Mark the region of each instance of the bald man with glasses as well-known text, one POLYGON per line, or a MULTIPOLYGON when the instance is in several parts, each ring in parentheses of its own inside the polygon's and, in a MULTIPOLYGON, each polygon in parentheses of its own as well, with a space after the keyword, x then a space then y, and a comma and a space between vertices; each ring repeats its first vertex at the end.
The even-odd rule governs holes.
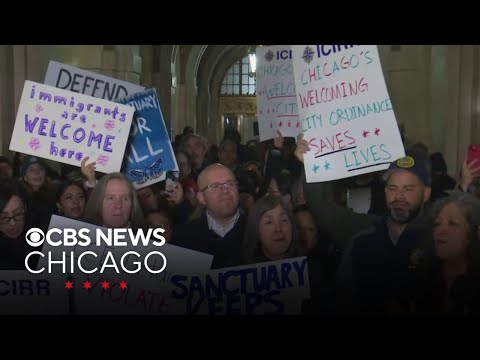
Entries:
POLYGON ((237 180, 231 170, 220 164, 214 164, 205 168, 198 177, 198 188, 197 199, 204 208, 202 215, 183 226, 175 229, 172 244, 197 251, 214 255, 213 268, 220 268, 238 265, 241 263, 242 243, 246 222, 246 218, 239 208, 239 197, 237 180))

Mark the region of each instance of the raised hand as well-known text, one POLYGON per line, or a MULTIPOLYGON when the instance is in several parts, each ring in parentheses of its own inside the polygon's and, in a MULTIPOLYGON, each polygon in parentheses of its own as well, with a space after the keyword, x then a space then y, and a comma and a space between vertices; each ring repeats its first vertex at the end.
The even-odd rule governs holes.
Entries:
POLYGON ((462 191, 467 192, 473 180, 480 172, 480 164, 477 159, 475 159, 469 163, 468 164, 466 158, 463 163, 461 175, 461 181, 460 186, 462 190, 462 191))
POLYGON ((296 157, 299 161, 303 163, 304 161, 304 154, 310 150, 309 145, 307 141, 303 139, 304 134, 300 134, 297 139, 297 141, 296 148, 294 153, 296 157))
POLYGON ((274 139, 274 147, 278 149, 282 149, 283 147, 284 142, 284 138, 280 131, 277 129, 274 139))
POLYGON ((90 159, 87 155, 81 162, 81 171, 84 177, 87 179, 87 183, 91 184, 92 186, 95 185, 96 181, 95 171, 96 169, 95 164, 96 166, 96 162, 93 162, 87 165, 86 166, 86 162, 90 159))
POLYGON ((161 194, 166 196, 167 201, 176 205, 179 205, 183 200, 184 194, 183 189, 180 183, 176 182, 172 182, 175 186, 175 188, 171 191, 161 191, 161 194))

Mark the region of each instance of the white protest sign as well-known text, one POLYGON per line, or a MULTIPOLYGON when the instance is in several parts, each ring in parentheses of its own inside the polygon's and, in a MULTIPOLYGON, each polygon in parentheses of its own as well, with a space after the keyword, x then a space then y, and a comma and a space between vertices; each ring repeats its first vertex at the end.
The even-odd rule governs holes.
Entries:
MULTIPOLYGON (((175 274, 186 274, 202 272, 211 268, 213 256, 167 244, 156 246, 151 242, 159 240, 152 236, 148 236, 136 243, 134 239, 136 235, 130 236, 126 229, 116 229, 120 235, 113 235, 112 242, 108 244, 100 239, 98 231, 114 234, 114 230, 54 215, 48 229, 74 230, 79 241, 73 246, 55 246, 45 241, 42 250, 44 256, 40 258, 37 269, 46 272, 50 271, 49 264, 53 273, 69 273, 75 284, 71 290, 74 299, 73 314, 166 314, 166 299, 171 290, 170 278, 175 274), (82 235, 88 238, 89 242, 77 235, 82 228, 82 235), (161 252, 164 257, 160 256, 157 252, 161 252), (49 259, 56 260, 53 264, 49 259)), ((51 232, 51 240, 55 242, 63 239, 63 234, 51 232)))
POLYGON ((82 159, 87 156, 96 163, 96 168, 98 172, 108 173, 120 171, 134 111, 130 106, 123 105, 33 82, 26 81, 24 87, 9 148, 11 150, 77 166, 80 166, 82 159))
POLYGON ((69 313, 69 297, 68 290, 64 287, 67 280, 66 276, 50 275, 38 275, 32 274, 27 271, 0 271, 0 315, 65 315, 69 313))
POLYGON ((402 141, 382 72, 378 51, 376 45, 294 45, 292 50, 299 116, 304 139, 309 142, 310 151, 304 155, 305 170, 307 182, 319 182, 333 180, 386 169, 391 162, 405 155, 402 141))
POLYGON ((256 52, 257 65, 256 76, 257 120, 258 118, 260 141, 272 139, 278 129, 284 137, 295 137, 299 134, 300 126, 295 89, 295 81, 293 71, 292 54, 290 45, 273 46, 257 47, 256 52))
POLYGON ((89 71, 54 61, 50 61, 45 78, 44 84, 71 91, 111 101, 129 95, 145 90, 144 87, 89 71))
POLYGON ((191 276, 183 275, 172 275, 171 280, 174 287, 170 297, 168 311, 173 314, 187 314, 260 315, 301 314, 303 302, 310 298, 310 288, 307 261, 306 257, 298 258, 220 269, 191 276))

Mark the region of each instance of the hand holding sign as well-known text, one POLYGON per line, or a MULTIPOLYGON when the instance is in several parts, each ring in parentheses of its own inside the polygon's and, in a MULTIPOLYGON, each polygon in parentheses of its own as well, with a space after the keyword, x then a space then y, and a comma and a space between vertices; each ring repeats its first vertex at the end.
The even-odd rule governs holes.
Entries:
POLYGON ((304 139, 304 134, 300 134, 297 139, 297 143, 296 148, 294 154, 300 162, 304 163, 304 154, 310 150, 308 142, 304 139))
POLYGON ((277 128, 276 134, 274 138, 274 147, 278 149, 282 149, 283 147, 284 142, 284 138, 281 132, 277 128))
POLYGON ((86 163, 89 159, 88 155, 87 157, 86 157, 82 160, 81 165, 81 171, 83 175, 87 180, 87 183, 94 185, 96 181, 96 177, 95 173, 96 167, 95 168, 96 162, 93 162, 87 165, 86 164, 86 163))

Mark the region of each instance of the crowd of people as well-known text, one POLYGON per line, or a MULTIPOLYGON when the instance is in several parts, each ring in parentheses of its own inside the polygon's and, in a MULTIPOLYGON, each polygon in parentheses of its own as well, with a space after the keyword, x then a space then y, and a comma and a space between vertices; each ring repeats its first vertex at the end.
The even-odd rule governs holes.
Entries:
POLYGON ((180 172, 179 182, 166 192, 164 181, 137 190, 125 175, 119 173, 103 174, 96 172, 96 164, 85 157, 80 168, 50 163, 38 157, 17 153, 12 161, 4 156, 0 157, 0 270, 25 269, 24 258, 29 251, 24 238, 27 230, 35 226, 47 231, 51 216, 55 214, 110 228, 134 228, 162 227, 167 243, 213 255, 213 269, 307 256, 311 295, 303 310, 307 314, 460 315, 480 314, 480 161, 464 162, 458 181, 449 176, 444 159, 440 153, 430 155, 425 147, 415 146, 407 150, 407 157, 392 162, 388 170, 326 183, 306 183, 302 157, 310 148, 301 134, 297 139, 285 138, 278 132, 272 141, 250 140, 244 145, 236 129, 228 128, 217 147, 188 127, 174 139, 173 147, 180 172), (349 189, 365 187, 371 195, 368 213, 357 213, 348 206, 349 189))

